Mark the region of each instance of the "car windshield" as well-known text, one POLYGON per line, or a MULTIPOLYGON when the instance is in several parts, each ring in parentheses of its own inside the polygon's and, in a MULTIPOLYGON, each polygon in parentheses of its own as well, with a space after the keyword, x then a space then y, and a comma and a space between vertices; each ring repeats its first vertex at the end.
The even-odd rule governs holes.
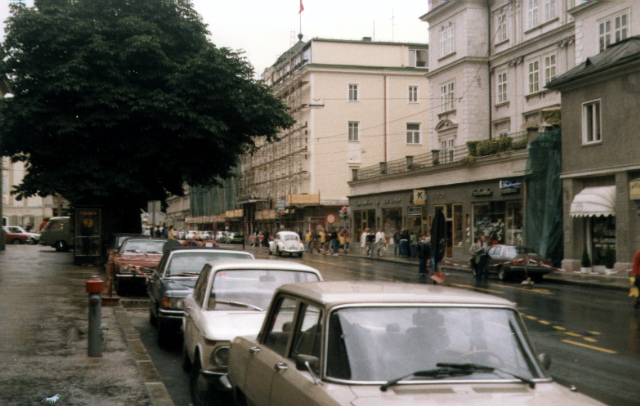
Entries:
POLYGON ((162 254, 165 241, 159 240, 129 240, 125 241, 120 250, 120 253, 147 253, 162 254))
POLYGON ((257 310, 266 310, 276 289, 283 284, 319 281, 317 275, 311 272, 287 270, 227 270, 215 272, 208 308, 218 310, 247 310, 243 308, 253 308, 257 310))
MULTIPOLYGON (((441 377, 418 377, 410 374, 420 371, 433 369, 444 363, 484 365, 529 379, 546 378, 536 362, 515 313, 511 310, 503 308, 451 307, 356 307, 339 309, 330 315, 326 374, 330 378, 342 380, 368 382, 384 382, 406 376, 406 380, 421 380, 444 379, 441 377)), ((511 375, 494 371, 489 368, 461 376, 445 378, 459 380, 486 379, 513 379, 511 375)))
POLYGON ((165 271, 165 277, 182 275, 186 276, 199 275, 206 263, 223 258, 229 258, 252 259, 251 255, 247 253, 234 252, 214 251, 207 252, 203 251, 194 251, 192 252, 177 252, 172 255, 169 263, 165 271))

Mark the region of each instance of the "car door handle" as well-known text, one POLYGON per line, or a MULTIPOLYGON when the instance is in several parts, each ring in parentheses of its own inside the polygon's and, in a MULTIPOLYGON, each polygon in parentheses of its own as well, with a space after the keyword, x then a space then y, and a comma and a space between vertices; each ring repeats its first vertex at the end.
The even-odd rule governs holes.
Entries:
POLYGON ((288 367, 285 363, 279 362, 280 363, 276 363, 275 366, 274 365, 276 371, 284 371, 288 369, 288 367))
POLYGON ((255 346, 252 347, 251 346, 249 350, 252 355, 260 352, 260 348, 255 346))

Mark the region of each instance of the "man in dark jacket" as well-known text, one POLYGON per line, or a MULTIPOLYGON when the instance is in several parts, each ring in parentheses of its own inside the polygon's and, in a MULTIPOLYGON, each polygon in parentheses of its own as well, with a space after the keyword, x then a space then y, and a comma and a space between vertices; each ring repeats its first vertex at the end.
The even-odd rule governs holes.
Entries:
POLYGON ((431 244, 428 231, 427 233, 423 234, 418 243, 417 248, 417 253, 419 260, 419 271, 420 275, 428 275, 428 270, 427 263, 431 255, 431 244))

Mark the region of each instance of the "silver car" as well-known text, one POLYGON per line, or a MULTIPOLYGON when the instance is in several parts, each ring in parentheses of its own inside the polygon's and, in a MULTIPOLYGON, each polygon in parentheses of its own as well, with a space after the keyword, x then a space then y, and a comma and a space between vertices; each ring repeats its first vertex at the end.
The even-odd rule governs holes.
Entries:
POLYGON ((246 260, 236 259, 215 261, 206 265, 200 274, 192 293, 185 298, 183 323, 184 343, 184 367, 189 372, 192 397, 194 405, 208 404, 216 390, 229 390, 230 386, 226 378, 229 346, 230 342, 237 336, 249 336, 255 338, 262 324, 275 290, 283 284, 316 281, 322 280, 321 274, 315 269, 305 265, 275 260, 246 260))
POLYGON ((535 354, 520 316, 511 302, 494 296, 447 287, 383 282, 346 282, 311 283, 282 286, 275 295, 267 317, 257 338, 237 337, 230 346, 228 375, 237 405, 267 406, 332 405, 366 406, 385 405, 507 405, 511 406, 586 405, 602 405, 596 401, 553 382, 545 368, 550 362, 548 357, 535 354))

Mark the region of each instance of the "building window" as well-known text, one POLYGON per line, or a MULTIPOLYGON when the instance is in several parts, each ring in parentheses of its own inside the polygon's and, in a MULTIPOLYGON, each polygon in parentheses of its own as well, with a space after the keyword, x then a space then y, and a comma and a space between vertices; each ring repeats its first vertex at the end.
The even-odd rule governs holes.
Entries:
POLYGON ((545 23, 547 21, 554 20, 557 16, 557 11, 556 13, 557 5, 557 1, 555 0, 543 0, 543 9, 544 15, 543 15, 545 23))
POLYGON ((600 52, 604 51, 610 44, 625 40, 628 36, 628 21, 629 19, 627 14, 623 14, 599 23, 599 48, 600 52), (613 36, 612 33, 612 28, 613 30, 613 36))
POLYGON ((601 104, 600 100, 588 102, 583 104, 582 111, 582 124, 583 144, 588 144, 601 142, 602 138, 601 129, 601 104))
POLYGON ((357 142, 360 140, 359 137, 359 122, 354 122, 352 121, 348 123, 348 141, 353 142, 357 142))
POLYGON ((440 34, 440 58, 451 54, 455 52, 455 34, 454 27, 455 26, 451 25, 443 28, 440 34))
POLYGON ((527 21, 528 23, 527 28, 531 28, 535 27, 539 25, 539 0, 528 0, 527 5, 527 21))
POLYGON ((530 94, 535 93, 539 91, 539 61, 533 61, 528 64, 528 93, 530 94))
POLYGON ((548 83, 556 77, 556 54, 551 54, 553 55, 549 55, 544 58, 545 80, 545 85, 548 83))
POLYGON ((444 112, 454 110, 455 106, 454 101, 455 94, 454 93, 454 81, 445 84, 441 86, 441 97, 442 111, 444 112))
POLYGON ((409 145, 418 145, 421 143, 420 124, 418 123, 406 123, 406 143, 409 145))
POLYGON ((408 99, 410 103, 417 103, 418 101, 418 86, 409 86, 408 91, 408 99))
POLYGON ((497 22, 496 43, 500 43, 508 40, 507 21, 507 16, 506 12, 501 12, 497 17, 497 22))
POLYGON ((504 73, 499 73, 497 76, 497 103, 503 103, 507 101, 508 101, 507 92, 507 72, 502 72, 504 73))
POLYGON ((358 85, 356 84, 349 84, 348 93, 349 101, 358 101, 358 85))
POLYGON ((428 60, 427 50, 421 49, 409 49, 409 66, 413 67, 422 68, 427 68, 427 58, 428 60))
POLYGON ((439 153, 440 163, 449 163, 453 162, 454 154, 455 138, 447 138, 440 141, 441 148, 439 153))

